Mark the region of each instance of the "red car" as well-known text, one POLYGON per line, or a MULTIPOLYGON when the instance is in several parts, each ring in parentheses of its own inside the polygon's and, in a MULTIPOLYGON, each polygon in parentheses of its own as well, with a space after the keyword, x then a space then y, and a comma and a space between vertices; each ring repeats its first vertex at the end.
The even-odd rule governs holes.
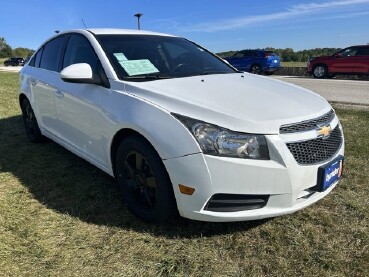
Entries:
POLYGON ((312 75, 316 78, 323 78, 332 77, 338 74, 345 74, 349 75, 354 74, 369 74, 369 45, 361 45, 357 46, 352 46, 344 49, 338 52, 331 56, 327 56, 315 57, 309 60, 307 64, 307 73, 312 75))

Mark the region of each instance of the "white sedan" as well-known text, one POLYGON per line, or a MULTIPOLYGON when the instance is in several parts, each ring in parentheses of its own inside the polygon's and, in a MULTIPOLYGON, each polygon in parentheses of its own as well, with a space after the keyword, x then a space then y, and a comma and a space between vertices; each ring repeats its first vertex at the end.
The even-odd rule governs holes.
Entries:
POLYGON ((70 30, 58 34, 43 43, 20 73, 21 79, 19 96, 26 132, 31 142, 38 142, 48 137, 116 178, 129 209, 143 220, 154 222, 169 221, 178 210, 180 215, 191 219, 209 221, 236 221, 257 219, 291 213, 312 204, 327 195, 337 184, 342 174, 344 149, 344 141, 342 128, 334 111, 325 99, 308 90, 265 77, 240 72, 199 45, 180 37, 144 31, 108 29, 70 30))

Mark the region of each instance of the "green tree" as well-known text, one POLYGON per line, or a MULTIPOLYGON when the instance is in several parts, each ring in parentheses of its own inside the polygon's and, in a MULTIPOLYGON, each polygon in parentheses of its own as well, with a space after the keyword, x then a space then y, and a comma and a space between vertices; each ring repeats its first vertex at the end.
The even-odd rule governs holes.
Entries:
POLYGON ((0 37, 0 58, 4 58, 9 57, 12 55, 12 49, 7 43, 5 39, 6 38, 0 37))
POLYGON ((34 51, 34 50, 29 49, 27 48, 19 47, 14 49, 13 50, 12 55, 16 57, 21 57, 25 58, 32 55, 34 51))

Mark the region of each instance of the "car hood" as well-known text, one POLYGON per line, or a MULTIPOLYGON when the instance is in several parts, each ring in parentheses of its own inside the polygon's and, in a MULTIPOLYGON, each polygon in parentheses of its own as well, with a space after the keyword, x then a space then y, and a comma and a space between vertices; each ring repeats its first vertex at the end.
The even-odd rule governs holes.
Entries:
POLYGON ((298 122, 317 117, 330 110, 330 106, 324 98, 308 90, 267 77, 244 73, 245 74, 237 73, 233 74, 224 74, 188 77, 135 83, 131 82, 125 82, 125 89, 127 93, 132 94, 172 112, 227 128, 236 131, 263 134, 277 134, 281 125, 298 122))

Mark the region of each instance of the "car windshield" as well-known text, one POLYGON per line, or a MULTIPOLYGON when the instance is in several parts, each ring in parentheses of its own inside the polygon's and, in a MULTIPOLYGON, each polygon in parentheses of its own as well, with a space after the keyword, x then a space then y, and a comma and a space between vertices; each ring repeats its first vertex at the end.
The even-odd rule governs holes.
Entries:
POLYGON ((160 79, 186 77, 200 75, 233 73, 237 72, 219 58, 209 52, 205 49, 183 38, 152 35, 95 35, 101 45, 117 74, 120 79, 134 81, 147 81, 160 79))

